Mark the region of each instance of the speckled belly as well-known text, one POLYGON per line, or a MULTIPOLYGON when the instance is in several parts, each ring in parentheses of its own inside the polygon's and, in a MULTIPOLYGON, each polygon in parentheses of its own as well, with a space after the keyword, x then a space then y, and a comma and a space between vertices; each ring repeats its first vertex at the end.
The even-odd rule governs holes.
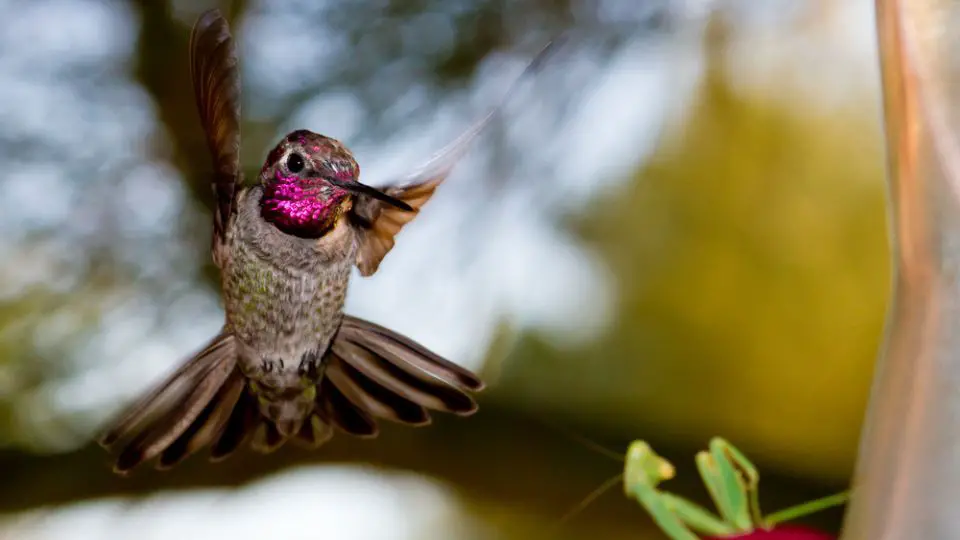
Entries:
POLYGON ((257 261, 244 260, 232 265, 224 287, 232 292, 225 294, 228 325, 242 344, 259 358, 249 358, 250 365, 240 366, 249 377, 262 372, 264 381, 298 369, 303 370, 308 366, 298 366, 309 353, 322 357, 341 321, 346 290, 349 278, 349 267, 326 269, 315 275, 290 271, 257 261))
POLYGON ((232 248, 230 261, 223 273, 223 289, 228 329, 238 338, 240 354, 239 365, 247 377, 279 390, 301 388, 316 382, 320 375, 322 358, 341 323, 346 292, 353 262, 352 249, 345 250, 341 256, 310 262, 306 253, 290 264, 288 253, 273 254, 240 241, 232 248))

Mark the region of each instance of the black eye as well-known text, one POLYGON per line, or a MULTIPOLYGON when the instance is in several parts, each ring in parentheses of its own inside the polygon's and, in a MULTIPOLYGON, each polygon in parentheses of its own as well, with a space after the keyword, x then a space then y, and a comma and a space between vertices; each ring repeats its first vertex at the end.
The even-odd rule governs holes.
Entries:
POLYGON ((292 153, 287 159, 286 162, 286 166, 288 170, 292 173, 296 174, 302 171, 305 167, 305 163, 303 157, 296 153, 292 153))

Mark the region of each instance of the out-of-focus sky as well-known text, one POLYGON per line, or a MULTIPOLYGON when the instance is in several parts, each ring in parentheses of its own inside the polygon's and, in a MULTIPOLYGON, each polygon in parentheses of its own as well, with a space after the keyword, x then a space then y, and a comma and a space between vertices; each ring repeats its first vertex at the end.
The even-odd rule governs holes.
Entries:
MULTIPOLYGON (((344 140, 358 157, 365 182, 376 185, 416 168, 494 104, 545 40, 563 28, 573 29, 566 47, 507 104, 507 112, 462 164, 419 218, 403 232, 376 277, 353 280, 346 309, 411 336, 447 357, 476 370, 524 358, 497 350, 505 323, 514 339, 534 333, 558 349, 580 348, 601 338, 617 323, 623 299, 612 269, 597 246, 582 241, 568 222, 589 219, 598 202, 619 197, 658 153, 665 133, 698 121, 693 112, 707 74, 704 41, 708 18, 720 12, 730 24, 729 48, 722 54, 733 90, 745 99, 821 119, 877 100, 872 2, 863 0, 838 3, 774 1, 574 2, 558 15, 536 1, 499 20, 497 3, 423 2, 400 9, 391 2, 274 2, 251 0, 236 4, 244 89, 244 168, 255 171, 268 148, 287 131, 303 127, 344 140), (494 13, 499 45, 459 76, 435 69, 443 55, 484 34, 482 17, 494 13)), ((164 77, 186 86, 185 32, 207 2, 159 1, 170 10, 144 9, 144 2, 112 0, 4 0, 0 2, 0 153, 6 166, 0 185, 0 441, 12 455, 65 456, 81 451, 104 420, 152 384, 218 330, 223 314, 205 268, 209 216, 190 184, 205 171, 193 169, 176 131, 193 116, 170 123, 168 110, 193 114, 192 102, 170 107, 161 102, 164 77), (168 14, 167 32, 143 32, 158 11, 168 14), (185 73, 147 72, 175 68, 185 73)), ((421 472, 360 465, 303 464, 241 486, 158 491, 138 501, 114 495, 10 513, 0 523, 0 536, 21 539, 175 537, 399 539, 498 537, 511 518, 540 532, 543 511, 464 511, 464 486, 452 487, 421 472)), ((12 495, 19 487, 2 483, 12 495)))

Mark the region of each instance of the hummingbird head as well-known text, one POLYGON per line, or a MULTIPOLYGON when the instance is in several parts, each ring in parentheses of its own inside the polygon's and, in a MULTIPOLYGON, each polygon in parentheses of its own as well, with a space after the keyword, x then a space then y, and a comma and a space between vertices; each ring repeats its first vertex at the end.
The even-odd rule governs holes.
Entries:
POLYGON ((268 155, 259 177, 264 189, 260 204, 263 218, 288 234, 309 238, 319 238, 332 229, 352 204, 355 196, 366 195, 408 211, 413 211, 407 204, 359 182, 359 166, 350 151, 340 141, 306 130, 297 130, 285 136, 268 155))
POLYGON ((280 141, 269 154, 262 168, 259 179, 264 189, 260 204, 263 218, 288 234, 311 238, 321 237, 332 228, 352 203, 351 191, 343 186, 356 183, 359 176, 359 166, 350 151, 337 140, 305 130, 298 130, 289 134, 280 141))

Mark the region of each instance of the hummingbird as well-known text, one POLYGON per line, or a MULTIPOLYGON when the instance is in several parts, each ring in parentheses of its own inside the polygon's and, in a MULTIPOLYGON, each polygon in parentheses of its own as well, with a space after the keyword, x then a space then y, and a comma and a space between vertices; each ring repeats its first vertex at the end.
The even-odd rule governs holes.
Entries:
MULTIPOLYGON (((226 20, 216 9, 200 15, 190 34, 189 67, 199 117, 212 158, 213 219, 212 258, 220 272, 225 319, 222 329, 209 343, 119 416, 97 441, 109 451, 117 453, 113 469, 122 474, 153 460, 157 469, 168 469, 206 447, 211 461, 223 460, 249 440, 251 449, 268 454, 291 440, 312 449, 323 445, 337 431, 361 438, 376 438, 381 419, 415 427, 431 424, 431 410, 469 417, 478 407, 473 395, 485 386, 476 374, 442 357, 412 339, 377 324, 344 313, 345 298, 353 267, 364 277, 374 275, 402 228, 418 215, 473 140, 501 107, 497 106, 418 171, 378 189, 359 182, 360 168, 351 151, 340 141, 302 128, 287 135, 269 152, 255 182, 245 184, 240 167, 240 77, 236 47, 226 20)), ((539 65, 554 42, 549 43, 528 66, 521 78, 539 65)))

